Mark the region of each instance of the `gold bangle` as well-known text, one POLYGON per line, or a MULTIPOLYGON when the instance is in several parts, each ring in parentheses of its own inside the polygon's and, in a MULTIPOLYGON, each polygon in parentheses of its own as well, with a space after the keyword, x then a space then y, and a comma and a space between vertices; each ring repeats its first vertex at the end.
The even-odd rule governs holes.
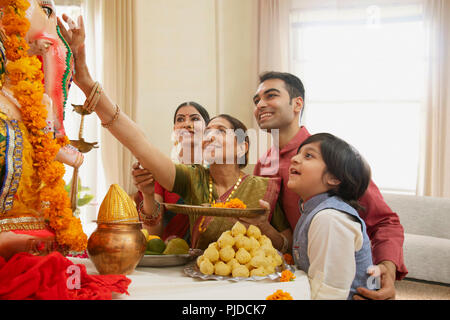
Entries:
POLYGON ((95 93, 93 97, 89 103, 88 107, 84 109, 90 114, 91 114, 94 112, 97 105, 100 99, 103 92, 103 90, 100 84, 99 85, 95 91, 95 93))
POLYGON ((120 114, 120 109, 118 105, 116 105, 116 111, 112 120, 108 123, 104 124, 102 122, 102 126, 107 129, 109 129, 118 118, 120 114))
POLYGON ((98 93, 98 88, 100 87, 100 83, 99 82, 95 82, 95 83, 88 98, 86 100, 83 106, 83 110, 89 114, 93 112, 93 109, 91 112, 90 107, 90 106, 95 94, 98 93))

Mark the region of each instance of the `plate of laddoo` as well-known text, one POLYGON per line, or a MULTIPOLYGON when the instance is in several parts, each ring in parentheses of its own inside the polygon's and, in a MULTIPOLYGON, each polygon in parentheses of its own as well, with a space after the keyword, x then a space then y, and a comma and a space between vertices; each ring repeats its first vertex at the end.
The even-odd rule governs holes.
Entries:
POLYGON ((186 266, 184 270, 185 274, 191 277, 206 280, 228 280, 235 281, 272 279, 273 280, 280 278, 283 271, 287 270, 295 272, 292 266, 286 263, 282 254, 274 248, 270 239, 265 235, 263 235, 258 227, 251 225, 247 228, 241 223, 237 222, 230 230, 226 231, 220 236, 216 242, 211 242, 206 250, 196 259, 195 263, 186 266))

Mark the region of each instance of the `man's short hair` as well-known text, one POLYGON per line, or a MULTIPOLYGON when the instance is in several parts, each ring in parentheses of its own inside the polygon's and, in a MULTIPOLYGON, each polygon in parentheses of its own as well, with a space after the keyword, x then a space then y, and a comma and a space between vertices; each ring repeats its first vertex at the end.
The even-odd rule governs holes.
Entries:
POLYGON ((305 101, 305 89, 303 84, 301 80, 296 76, 292 74, 272 71, 264 73, 259 76, 260 84, 268 80, 274 79, 278 79, 282 80, 285 84, 286 89, 288 92, 291 100, 295 98, 300 97, 305 101))

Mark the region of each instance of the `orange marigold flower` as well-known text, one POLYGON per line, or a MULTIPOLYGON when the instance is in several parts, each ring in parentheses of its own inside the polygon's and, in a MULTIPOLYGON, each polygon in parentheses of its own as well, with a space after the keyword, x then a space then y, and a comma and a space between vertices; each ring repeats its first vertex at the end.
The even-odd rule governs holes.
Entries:
POLYGON ((217 208, 233 208, 242 209, 246 209, 247 207, 244 202, 237 198, 235 198, 225 203, 218 203, 212 204, 212 207, 217 208))
POLYGON ((287 253, 286 252, 283 256, 284 259, 286 263, 290 265, 294 265, 294 260, 291 254, 287 253))
POLYGON ((284 270, 281 275, 280 282, 287 282, 292 281, 296 278, 294 274, 290 271, 288 270, 284 270))
POLYGON ((283 292, 282 290, 277 290, 275 293, 267 297, 266 300, 293 300, 292 296, 287 292, 283 292))
POLYGON ((23 19, 19 16, 14 14, 6 14, 2 19, 2 23, 5 29, 6 34, 9 35, 17 34, 23 37, 25 36, 30 25, 29 21, 25 19, 23 19))

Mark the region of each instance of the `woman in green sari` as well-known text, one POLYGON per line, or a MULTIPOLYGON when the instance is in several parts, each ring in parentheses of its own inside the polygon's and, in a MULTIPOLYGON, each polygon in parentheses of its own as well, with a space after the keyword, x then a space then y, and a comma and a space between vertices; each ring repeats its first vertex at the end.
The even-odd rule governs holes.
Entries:
MULTIPOLYGON (((176 172, 173 191, 183 197, 186 203, 198 205, 208 203, 220 202, 224 203, 237 198, 244 202, 248 208, 255 208, 263 206, 268 209, 266 214, 256 219, 241 219, 241 222, 257 225, 272 241, 275 247, 282 251, 287 251, 291 237, 289 225, 278 203, 278 197, 280 189, 280 181, 276 179, 269 179, 246 174, 241 170, 246 167, 248 160, 249 140, 246 134, 247 129, 243 123, 228 115, 221 115, 212 119, 207 126, 205 133, 206 138, 203 143, 204 151, 204 161, 209 164, 209 170, 202 166, 194 166, 176 165, 176 172)), ((225 231, 231 229, 237 219, 232 218, 210 217, 196 217, 190 216, 190 226, 192 238, 192 246, 196 248, 205 249, 210 243, 215 241, 225 231)))
MULTIPOLYGON (((186 204, 196 205, 221 201, 225 202, 233 198, 239 198, 250 208, 265 206, 266 214, 254 219, 247 219, 243 221, 258 226, 271 240, 276 249, 286 253, 292 242, 292 233, 283 213, 277 203, 280 185, 279 181, 244 174, 241 168, 247 164, 241 160, 248 158, 249 146, 249 138, 241 134, 236 134, 238 129, 246 130, 245 126, 239 121, 229 116, 219 116, 210 121, 207 127, 204 143, 204 159, 210 163, 209 170, 201 166, 177 165, 166 155, 151 144, 137 124, 119 110, 121 109, 103 91, 97 91, 98 85, 92 78, 87 67, 84 47, 85 33, 83 24, 78 25, 65 15, 64 20, 71 26, 71 30, 66 30, 63 23, 59 21, 60 30, 70 45, 75 57, 75 70, 74 81, 88 97, 97 96, 95 105, 88 103, 89 111, 95 111, 105 127, 126 147, 131 151, 143 168, 151 172, 155 180, 168 191, 178 193, 184 200, 186 204)), ((191 221, 192 247, 204 249, 208 244, 217 240, 221 233, 232 227, 237 219, 223 218, 200 218, 191 221)), ((160 218, 157 213, 147 218, 156 220, 160 218)))

